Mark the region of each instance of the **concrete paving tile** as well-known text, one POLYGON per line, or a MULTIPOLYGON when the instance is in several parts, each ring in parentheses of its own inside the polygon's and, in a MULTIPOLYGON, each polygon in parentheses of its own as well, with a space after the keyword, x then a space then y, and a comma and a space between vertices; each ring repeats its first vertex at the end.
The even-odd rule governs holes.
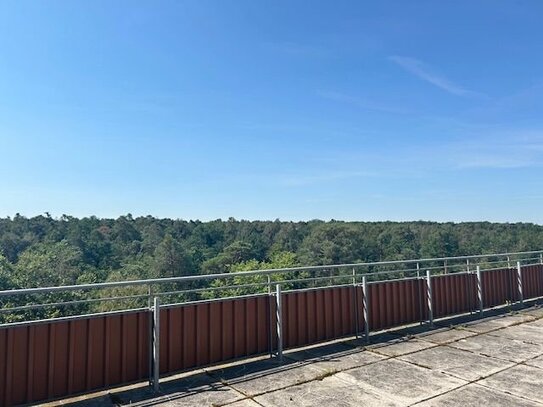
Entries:
POLYGON ((192 387, 188 387, 182 383, 171 382, 161 383, 160 389, 162 393, 158 396, 147 387, 141 389, 119 394, 117 395, 123 404, 129 404, 135 407, 142 406, 148 406, 151 401, 154 404, 185 407, 194 406, 212 406, 221 405, 234 402, 246 397, 231 388, 219 382, 203 385, 199 385, 192 387))
POLYGON ((444 344, 456 341, 457 340, 467 338, 467 337, 476 335, 477 333, 463 329, 451 329, 447 328, 447 329, 438 331, 440 332, 426 334, 417 336, 417 339, 427 341, 438 344, 444 344))
POLYGON ((463 328, 470 331, 478 333, 486 333, 498 329, 507 327, 513 325, 534 320, 535 318, 529 315, 514 314, 516 315, 508 315, 486 319, 474 321, 464 324, 463 328))
POLYGON ((512 339, 519 340, 524 342, 543 345, 543 326, 535 325, 530 324, 532 323, 524 323, 526 324, 517 325, 509 327, 488 333, 492 335, 512 339))
POLYGON ((535 407, 540 406, 540 404, 524 399, 498 391, 492 390, 476 384, 470 384, 434 398, 415 405, 418 407, 454 407, 458 406, 467 407, 478 407, 482 406, 503 407, 509 407, 513 406, 520 407, 535 407))
POLYGON ((462 350, 445 346, 441 346, 399 357, 399 359, 424 367, 435 370, 469 381, 474 381, 514 365, 514 363, 476 354, 462 350))
POLYGON ((229 407, 260 407, 260 405, 250 399, 246 399, 230 404, 226 405, 229 407))
POLYGON ((535 306, 537 307, 530 308, 522 311, 522 314, 524 314, 532 316, 536 318, 543 318, 543 307, 539 306, 535 306))
POLYGON ((539 357, 524 362, 524 364, 542 369, 543 369, 543 356, 539 356, 539 357))
POLYGON ((437 371, 427 369, 396 359, 389 359, 384 361, 339 373, 333 376, 339 379, 347 380, 357 384, 364 389, 403 404, 412 404, 454 389, 467 383, 466 381, 449 376, 437 371))
POLYGON ((537 319, 528 323, 531 325, 538 326, 540 327, 543 327, 543 318, 538 318, 540 319, 537 319))
POLYGON ((437 345, 430 342, 423 341, 415 339, 408 340, 404 340, 392 343, 393 344, 385 344, 380 346, 370 347, 371 351, 387 356, 398 356, 418 351, 432 347, 437 345))
POLYGON ((268 359, 244 365, 239 365, 213 371, 209 373, 222 382, 227 384, 244 394, 248 396, 252 396, 294 385, 318 378, 323 376, 323 370, 308 364, 290 361, 286 357, 283 363, 268 359))
POLYGON ((449 346, 469 351, 499 359, 511 361, 519 363, 525 360, 533 358, 539 355, 543 354, 543 345, 533 344, 520 341, 488 334, 482 334, 457 341, 447 345, 449 346))
POLYGON ((509 393, 535 401, 539 402, 543 402, 543 376, 540 369, 530 366, 518 365, 503 372, 498 373, 479 382, 479 384, 498 390, 506 389, 509 393))
POLYGON ((367 406, 397 406, 401 404, 383 395, 377 394, 354 383, 346 382, 335 377, 335 375, 323 379, 264 394, 255 398, 256 401, 266 407, 278 407, 291 406, 295 407, 326 406, 342 407, 367 406))
POLYGON ((332 346, 315 348, 289 353, 286 356, 295 360, 302 361, 313 365, 326 371, 340 371, 355 367, 359 367, 385 359, 384 356, 358 348, 354 348, 342 345, 341 347, 335 344, 332 346))

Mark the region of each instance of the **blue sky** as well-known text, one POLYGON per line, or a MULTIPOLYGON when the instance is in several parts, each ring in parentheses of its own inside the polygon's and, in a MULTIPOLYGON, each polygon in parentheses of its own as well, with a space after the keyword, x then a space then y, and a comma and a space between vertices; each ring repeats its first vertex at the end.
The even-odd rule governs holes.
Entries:
POLYGON ((127 213, 189 219, 225 218, 303 220, 316 218, 352 220, 521 221, 543 223, 543 3, 539 1, 337 1, 329 2, 301 1, 27 1, 0 1, 0 216, 41 214, 114 217, 127 213))

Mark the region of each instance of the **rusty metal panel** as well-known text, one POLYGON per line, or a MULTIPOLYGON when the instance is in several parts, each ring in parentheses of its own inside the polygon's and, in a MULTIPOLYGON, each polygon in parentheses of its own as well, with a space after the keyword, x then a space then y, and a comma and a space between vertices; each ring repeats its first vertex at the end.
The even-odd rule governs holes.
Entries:
POLYGON ((301 346, 355 334, 362 325, 361 312, 356 313, 355 290, 361 293, 361 288, 352 286, 343 286, 288 292, 283 294, 283 304, 282 315, 283 321, 284 349, 301 346), (358 313, 358 323, 355 319, 358 313))
POLYGON ((404 279, 406 280, 387 281, 368 284, 369 320, 369 324, 370 330, 378 330, 411 323, 421 321, 427 317, 426 296, 426 283, 424 279, 404 279))
POLYGON ((525 299, 529 298, 533 298, 543 296, 543 265, 532 265, 528 266, 522 266, 521 271, 523 286, 523 294, 525 299))
POLYGON ((461 273, 457 274, 450 274, 437 276, 433 276, 431 280, 433 297, 433 307, 434 317, 441 317, 468 312, 475 310, 477 306, 476 297, 477 296, 476 275, 472 274, 461 273))
POLYGON ((148 338, 147 312, 120 314, 44 323, 32 325, 0 328, 0 404, 7 406, 30 403, 68 396, 100 388, 143 379, 147 376, 148 338))
POLYGON ((270 326, 271 297, 264 295, 260 296, 187 304, 161 309, 160 340, 160 371, 164 374, 169 374, 195 367, 199 367, 243 357, 265 353, 269 352, 271 336, 270 326))
POLYGON ((483 295, 483 303, 485 308, 502 305, 510 301, 515 301, 518 299, 517 278, 517 273, 516 269, 504 268, 506 269, 490 270, 481 272, 483 295))

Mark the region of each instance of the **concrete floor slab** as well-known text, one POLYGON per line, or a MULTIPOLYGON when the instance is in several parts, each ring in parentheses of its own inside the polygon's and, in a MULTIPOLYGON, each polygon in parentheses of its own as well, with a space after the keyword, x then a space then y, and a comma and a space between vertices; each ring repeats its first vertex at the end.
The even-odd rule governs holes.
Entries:
POLYGON ((534 320, 535 319, 532 315, 509 314, 504 316, 494 317, 477 321, 477 320, 464 324, 463 328, 470 331, 478 333, 486 333, 498 329, 534 320))
POLYGON ((522 311, 523 315, 524 314, 532 316, 536 318, 543 318, 543 307, 539 306, 535 306, 533 307, 522 311))
POLYGON ((540 369, 531 366, 521 365, 517 366, 482 380, 479 384, 498 390, 502 390, 506 389, 508 393, 538 402, 543 403, 543 376, 540 369))
POLYGON ((326 347, 313 348, 285 354, 287 357, 296 360, 312 363, 317 367, 326 371, 339 371, 362 366, 385 359, 387 357, 359 348, 354 348, 343 345, 336 344, 326 347))
POLYGON ((272 391, 299 384, 322 377, 326 373, 322 370, 310 364, 290 361, 287 359, 282 363, 269 359, 251 363, 246 365, 238 365, 212 371, 210 374, 221 382, 227 384, 242 393, 248 396, 252 396, 272 391))
POLYGON ((439 372, 427 369, 402 361, 394 359, 389 359, 384 361, 339 373, 335 377, 352 382, 367 390, 405 405, 421 401, 461 386, 468 383, 466 381, 449 376, 439 372))
POLYGON ((430 342, 423 341, 415 339, 409 340, 403 340, 392 343, 375 346, 368 348, 372 351, 382 355, 391 357, 404 355, 406 354, 415 352, 436 346, 436 345, 430 342))
POLYGON ((396 406, 401 405, 396 401, 394 401, 381 394, 377 394, 361 387, 355 383, 349 383, 339 379, 334 375, 319 381, 315 381, 273 392, 262 395, 255 398, 258 403, 266 407, 279 407, 290 406, 294 407, 327 406, 342 407, 369 406, 396 406))
POLYGON ((520 407, 535 407, 540 406, 540 404, 498 391, 492 390, 476 384, 470 384, 416 405, 418 407, 454 407, 458 406, 467 407, 478 407, 482 406, 503 407, 509 407, 513 406, 520 407))
POLYGON ((427 368, 438 371, 469 381, 474 381, 505 369, 514 365, 514 363, 475 354, 471 352, 445 346, 441 346, 399 357, 399 359, 405 361, 427 368))
POLYGON ((448 328, 438 332, 421 335, 417 336, 418 339, 431 342, 437 344, 444 344, 449 343, 472 336, 477 334, 474 332, 463 329, 454 329, 448 328))
POLYGON ((488 334, 482 334, 457 341, 447 345, 449 346, 469 351, 494 358, 516 362, 518 363, 528 359, 531 359, 539 355, 543 354, 543 346, 488 334))
POLYGON ((517 325, 509 327, 488 333, 491 335, 498 336, 511 339, 519 340, 524 342, 536 344, 543 345, 543 326, 533 325, 532 326, 530 322, 525 324, 517 325))
POLYGON ((539 356, 539 357, 524 362, 524 364, 542 369, 543 369, 543 356, 539 356))
POLYGON ((228 407, 260 407, 260 405, 250 399, 245 399, 241 401, 240 401, 230 404, 228 404, 228 407))

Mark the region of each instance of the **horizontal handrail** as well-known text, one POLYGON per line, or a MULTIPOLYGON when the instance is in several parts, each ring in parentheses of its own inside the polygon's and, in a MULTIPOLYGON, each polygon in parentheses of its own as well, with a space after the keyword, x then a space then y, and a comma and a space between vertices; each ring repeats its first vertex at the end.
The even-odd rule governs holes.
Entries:
MULTIPOLYGON (((381 266, 401 264, 410 264, 447 261, 479 259, 484 258, 527 255, 532 254, 542 254, 543 250, 531 251, 508 253, 488 254, 448 257, 400 260, 377 262, 354 263, 333 265, 309 266, 243 271, 231 273, 227 273, 200 275, 158 278, 150 279, 84 284, 29 288, 5 290, 0 290, 0 297, 16 295, 33 294, 39 294, 63 291, 71 291, 95 289, 134 286, 154 284, 163 284, 177 282, 188 282, 251 276, 260 275, 266 276, 273 274, 306 271, 322 271, 335 270, 349 268, 357 268, 375 266, 381 266)), ((396 272, 402 272, 405 270, 399 270, 396 272)))
POLYGON ((23 319, 31 322, 50 318, 51 313, 57 313, 55 320, 69 316, 85 316, 114 311, 128 311, 144 307, 147 298, 147 308, 151 307, 151 297, 169 298, 169 303, 194 303, 218 299, 259 295, 271 291, 272 285, 279 284, 284 285, 286 291, 337 287, 345 285, 358 285, 364 277, 370 285, 379 281, 395 281, 409 279, 426 278, 427 271, 430 275, 474 273, 478 265, 484 267, 484 272, 499 269, 515 267, 517 262, 524 266, 532 264, 543 264, 543 250, 519 252, 388 261, 254 270, 217 274, 185 276, 46 287, 40 287, 6 290, 0 291, 0 301, 4 298, 4 305, 0 309, 0 328, 23 319), (32 298, 8 299, 25 295, 43 295, 53 293, 66 293, 80 291, 77 296, 63 300, 52 297, 49 302, 32 298), (83 291, 139 286, 148 288, 144 291, 109 293, 95 295, 83 294, 83 291), (192 284, 161 290, 159 284, 204 282, 225 281, 220 284, 192 284), (320 272, 324 274, 304 275, 300 272, 320 272), (24 315, 20 314, 27 311, 39 313, 24 315), (110 301, 112 305, 102 306, 102 304, 110 301), (353 269, 349 274, 341 271, 353 269), (88 308, 74 308, 79 305, 88 308), (254 279, 245 280, 248 276, 254 279))

